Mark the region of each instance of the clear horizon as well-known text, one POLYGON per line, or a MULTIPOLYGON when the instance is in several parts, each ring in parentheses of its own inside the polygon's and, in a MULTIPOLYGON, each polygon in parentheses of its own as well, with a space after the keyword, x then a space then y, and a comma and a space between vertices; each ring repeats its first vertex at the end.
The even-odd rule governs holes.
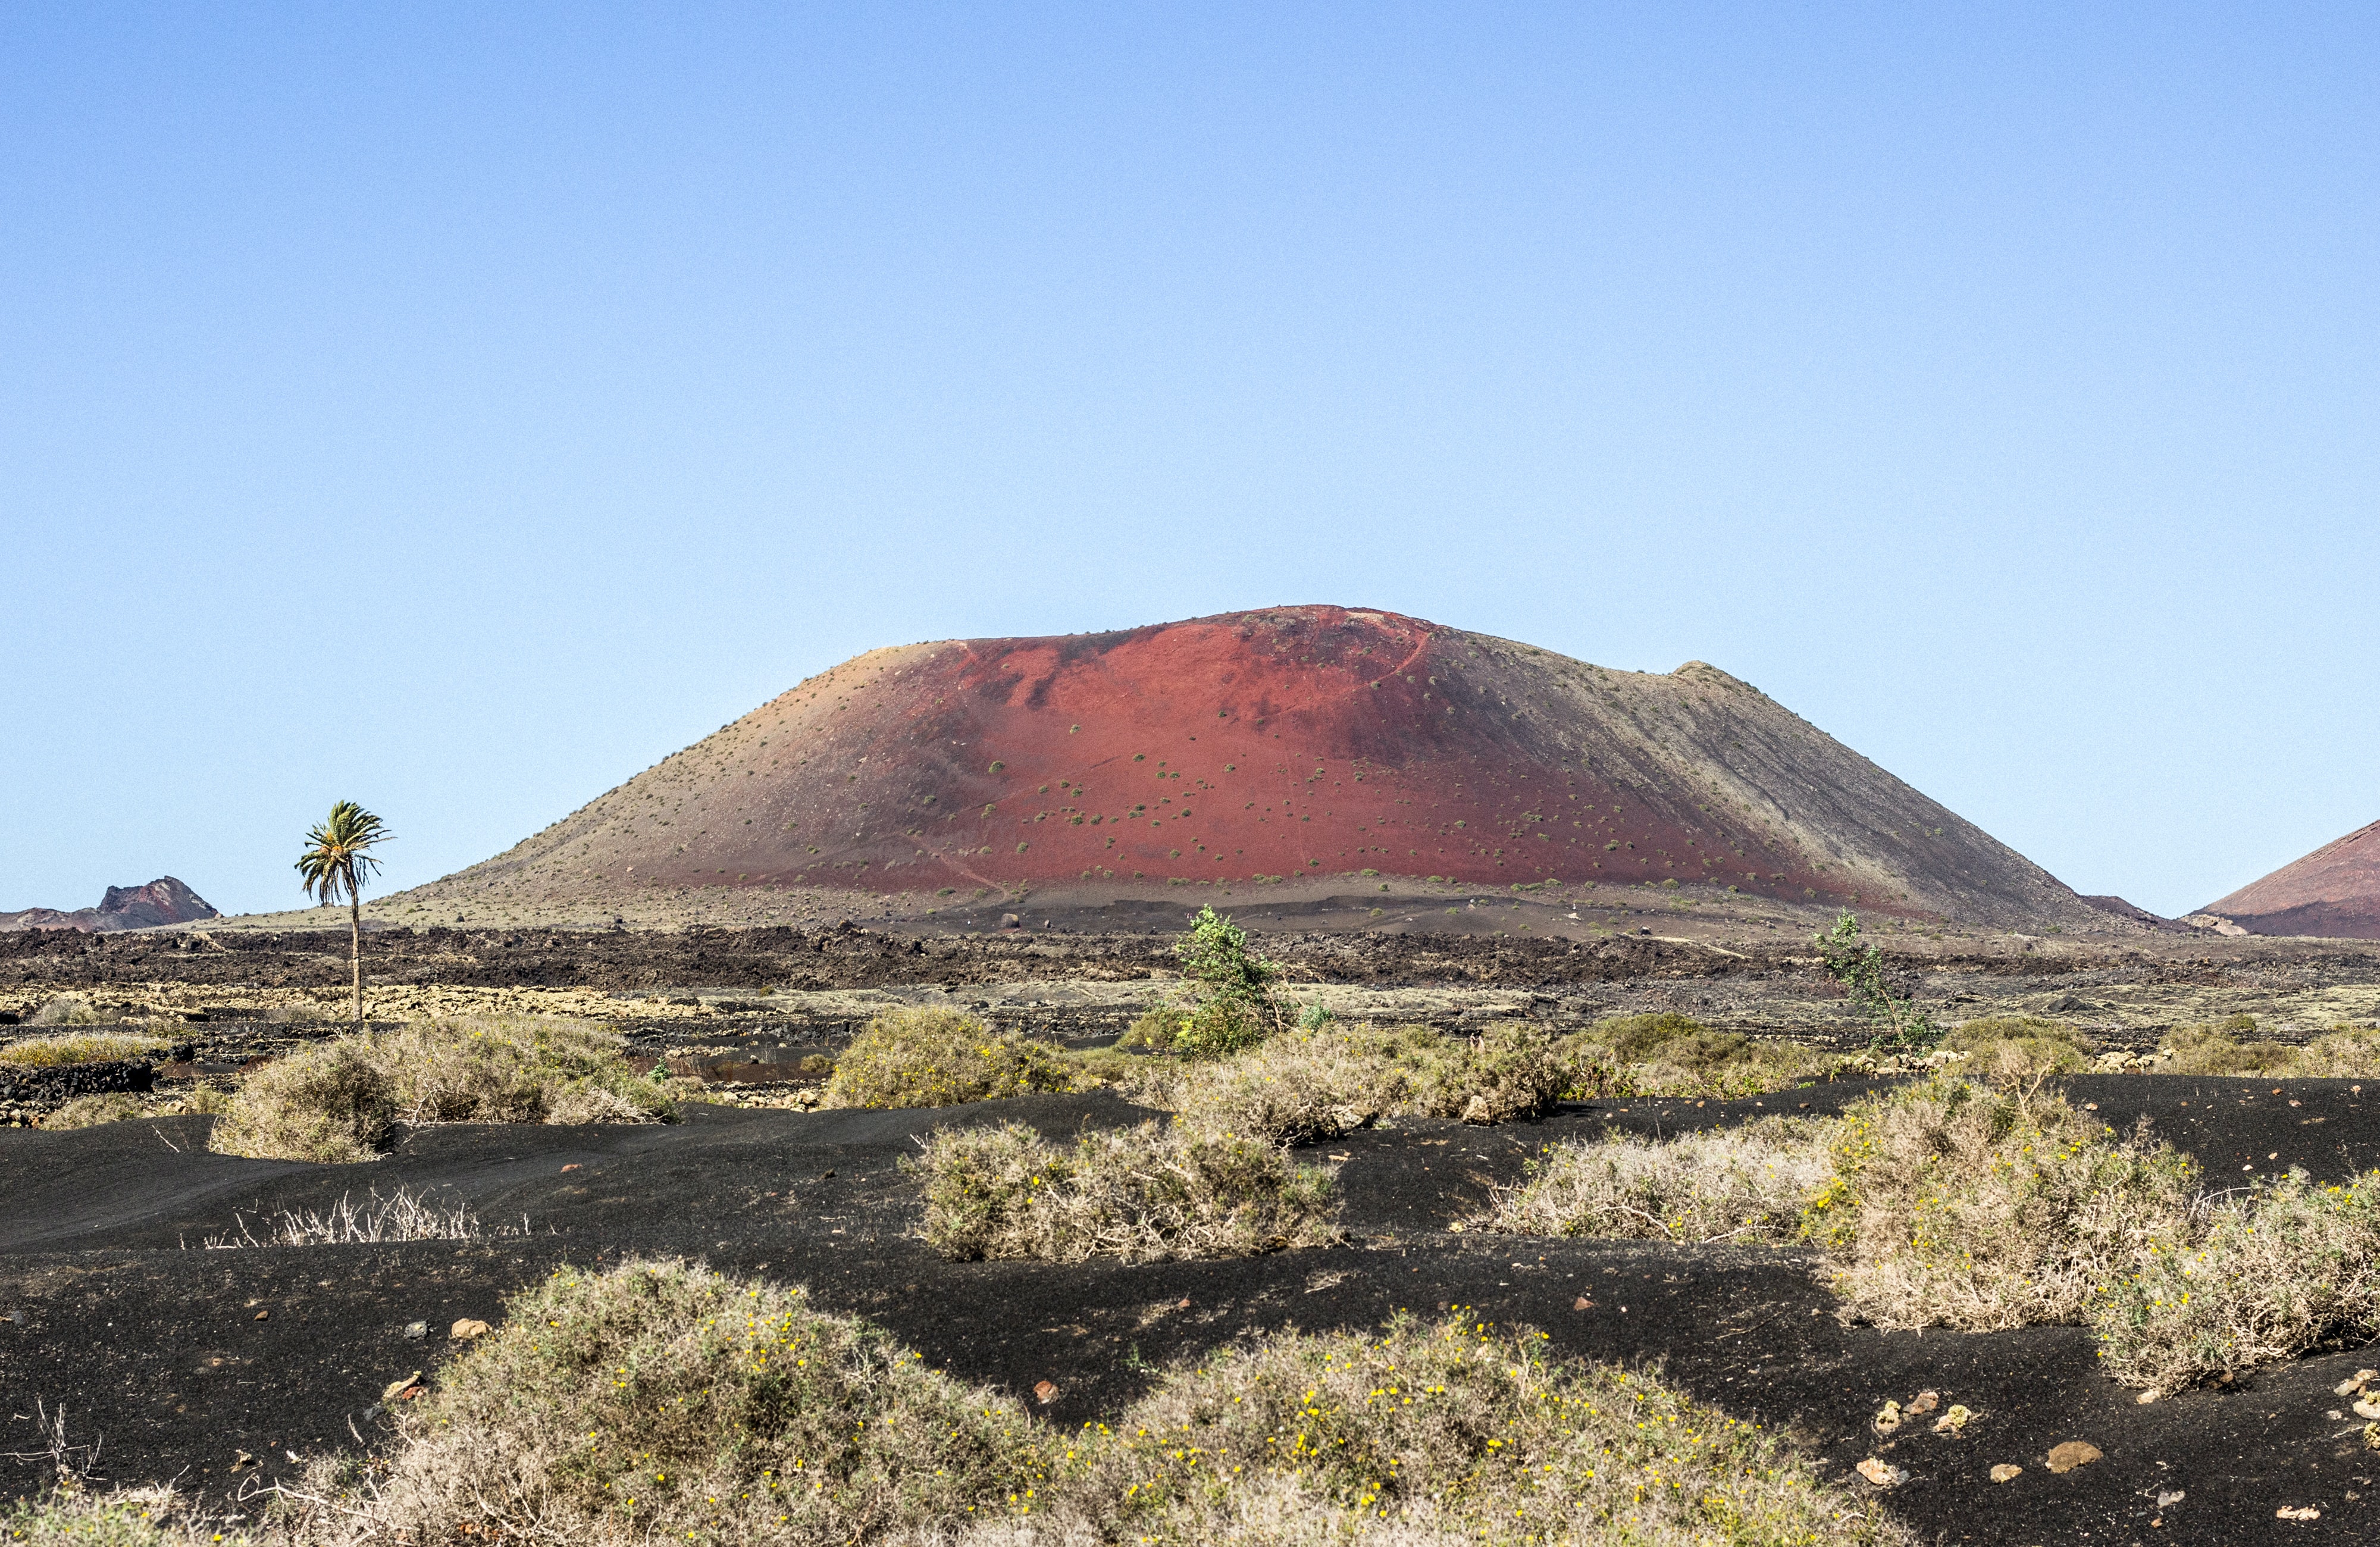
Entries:
POLYGON ((1153 11, 425 6, 393 14, 23 6, 0 15, 0 532, 12 605, 0 909, 92 907, 104 888, 174 874, 227 913, 296 907, 302 833, 342 798, 388 820, 386 892, 484 859, 806 677, 867 648, 923 639, 1085 632, 1300 601, 1380 606, 1636 671, 1711 661, 2085 892, 2186 912, 2378 818, 2380 627, 2369 597, 2380 541, 2380 12, 2354 6, 2035 7, 1917 15, 1888 7, 1368 7, 1153 11))

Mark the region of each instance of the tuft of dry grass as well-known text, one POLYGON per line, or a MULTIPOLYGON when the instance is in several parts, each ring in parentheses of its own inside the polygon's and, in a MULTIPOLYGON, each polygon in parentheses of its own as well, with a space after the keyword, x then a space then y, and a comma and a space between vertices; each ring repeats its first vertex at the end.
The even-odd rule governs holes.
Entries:
POLYGON ((1831 1175, 1809 1202, 1804 1233, 1832 1259, 1836 1292, 1880 1326, 1944 1325, 1974 1332, 2081 1320, 2095 1286, 2112 1280, 2148 1245, 2184 1235, 2198 1175, 2193 1162, 2140 1131, 2120 1137, 2045 1090, 2038 1077, 1993 1088, 1946 1076, 1869 1097, 1852 1107, 1835 1127, 1831 1175))
POLYGON ((1377 1334, 1281 1333, 1169 1371, 1114 1423, 1063 1433, 1034 1420, 1011 1398, 951 1381, 862 1322, 813 1310, 805 1293, 669 1262, 633 1262, 600 1274, 565 1269, 511 1301, 503 1325, 444 1371, 431 1397, 399 1416, 401 1444, 383 1468, 298 1500, 294 1534, 366 1545, 463 1540, 575 1541, 607 1547, 660 1541, 962 1543, 971 1547, 1056 1547, 1098 1542, 1259 1542, 1289 1547, 1368 1541, 1386 1547, 1496 1541, 1897 1547, 1912 1540, 1868 1500, 1845 1497, 1782 1439, 1684 1398, 1648 1375, 1553 1358, 1543 1335, 1454 1313, 1433 1324, 1402 1315, 1377 1334))
POLYGON ((871 1108, 930 1108, 1071 1088, 1072 1078, 1060 1049, 1011 1033, 991 1031, 971 1014, 938 1007, 892 1009, 875 1018, 844 1051, 825 1089, 824 1105, 871 1108))
POLYGON ((1548 1147, 1533 1159, 1521 1184, 1492 1188, 1489 1207, 1471 1227, 1523 1235, 1787 1245, 1800 1238, 1804 1201, 1831 1175, 1833 1128, 1829 1122, 1768 1117, 1736 1128, 1656 1141, 1624 1135, 1548 1147))
POLYGON ((1490 1026, 1477 1041, 1445 1037, 1426 1029, 1389 1029, 1329 1022, 1280 1033, 1238 1056, 1206 1064, 1160 1064, 1137 1081, 1140 1095, 1172 1109, 1193 1124, 1288 1144, 1328 1139, 1392 1115, 1446 1116, 1487 1125, 1540 1115, 1557 1104, 1574 1077, 1543 1032, 1522 1022, 1490 1026))
POLYGON ((469 1240, 526 1234, 526 1225, 489 1230, 467 1205, 441 1207, 402 1187, 385 1198, 373 1189, 360 1205, 345 1194, 326 1211, 287 1211, 254 1221, 235 1213, 235 1232, 203 1238, 205 1249, 381 1243, 431 1239, 469 1240))
POLYGON ((2079 1072, 2088 1067, 2101 1050, 2097 1041, 2062 1023, 2034 1017, 2013 1016, 1984 1017, 1967 1021, 1950 1030, 1940 1044, 1944 1050, 1967 1054, 1971 1070, 2037 1068, 2061 1073, 2079 1072))
POLYGON ((117 1019, 116 1015, 94 1005, 82 994, 67 993, 55 996, 45 1002, 29 1017, 28 1024, 38 1026, 84 1025, 105 1024, 117 1019))
POLYGON ((2299 1176, 2205 1200, 2188 1236, 2152 1244, 2131 1272, 2101 1286, 2089 1307, 2107 1372, 2125 1384, 2173 1390, 2223 1374, 2290 1358, 2325 1346, 2355 1346, 2380 1336, 2380 1171, 2344 1183, 2319 1187, 2299 1176))
POLYGON ((72 1098, 41 1118, 39 1126, 45 1130, 71 1130, 150 1116, 152 1109, 140 1094, 128 1092, 107 1092, 72 1098))
POLYGON ((171 1045, 164 1039, 140 1033, 118 1032, 71 1032, 20 1039, 0 1047, 0 1064, 33 1067, 57 1067, 94 1062, 144 1058, 162 1054, 171 1045))
POLYGON ((1016 1259, 1073 1262, 1101 1256, 1136 1261, 1246 1256, 1275 1249, 1333 1245, 1343 1237, 1328 1217, 1332 1179, 1325 1170, 1298 1166, 1269 1141, 1175 1122, 1085 1133, 1070 1144, 1054 1143, 1022 1125, 939 1130, 925 1142, 920 1156, 903 1164, 920 1177, 925 1197, 924 1236, 937 1252, 953 1260, 1016 1259))
POLYGON ((2160 1040, 2160 1053, 2167 1058, 2162 1073, 2207 1076, 2281 1075, 2298 1061, 2298 1050, 2282 1043, 2252 1039, 2257 1026, 2252 1017, 2242 1015, 2218 1024, 2175 1028, 2160 1040))

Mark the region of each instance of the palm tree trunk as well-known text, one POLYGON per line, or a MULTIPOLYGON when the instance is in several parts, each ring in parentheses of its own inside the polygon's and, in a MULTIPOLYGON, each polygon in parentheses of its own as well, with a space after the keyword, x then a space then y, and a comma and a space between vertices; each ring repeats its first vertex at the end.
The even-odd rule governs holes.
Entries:
POLYGON ((362 981, 360 965, 360 934, 359 900, 350 884, 351 923, 351 970, 353 985, 354 1019, 358 1031, 362 1029, 363 1017, 362 981))

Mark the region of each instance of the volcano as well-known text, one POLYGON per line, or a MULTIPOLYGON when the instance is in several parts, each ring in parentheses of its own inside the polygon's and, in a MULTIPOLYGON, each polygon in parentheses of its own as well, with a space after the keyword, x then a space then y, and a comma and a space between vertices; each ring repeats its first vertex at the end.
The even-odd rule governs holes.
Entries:
POLYGON ((2380 822, 2375 822, 2332 842, 2199 910, 2258 934, 2380 939, 2380 822))
POLYGON ((1175 882, 1265 883, 1346 876, 1433 878, 1464 883, 1679 883, 1922 916, 2107 928, 2108 917, 2021 856, 1729 674, 1695 661, 1665 675, 1610 670, 1534 647, 1378 610, 1295 605, 1090 635, 929 642, 871 652, 820 674, 507 851, 414 894, 430 901, 559 899, 698 887, 829 887, 884 893, 1062 885, 1129 891, 1175 882))

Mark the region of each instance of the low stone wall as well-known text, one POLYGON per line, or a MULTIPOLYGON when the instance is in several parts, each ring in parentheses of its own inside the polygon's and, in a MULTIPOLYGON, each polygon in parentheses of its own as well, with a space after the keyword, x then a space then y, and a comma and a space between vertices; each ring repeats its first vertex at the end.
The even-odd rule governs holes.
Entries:
POLYGON ((119 1092, 147 1093, 153 1088, 154 1068, 146 1059, 98 1061, 54 1066, 20 1067, 0 1064, 0 1123, 11 1117, 28 1117, 50 1111, 71 1099, 85 1095, 119 1092))

